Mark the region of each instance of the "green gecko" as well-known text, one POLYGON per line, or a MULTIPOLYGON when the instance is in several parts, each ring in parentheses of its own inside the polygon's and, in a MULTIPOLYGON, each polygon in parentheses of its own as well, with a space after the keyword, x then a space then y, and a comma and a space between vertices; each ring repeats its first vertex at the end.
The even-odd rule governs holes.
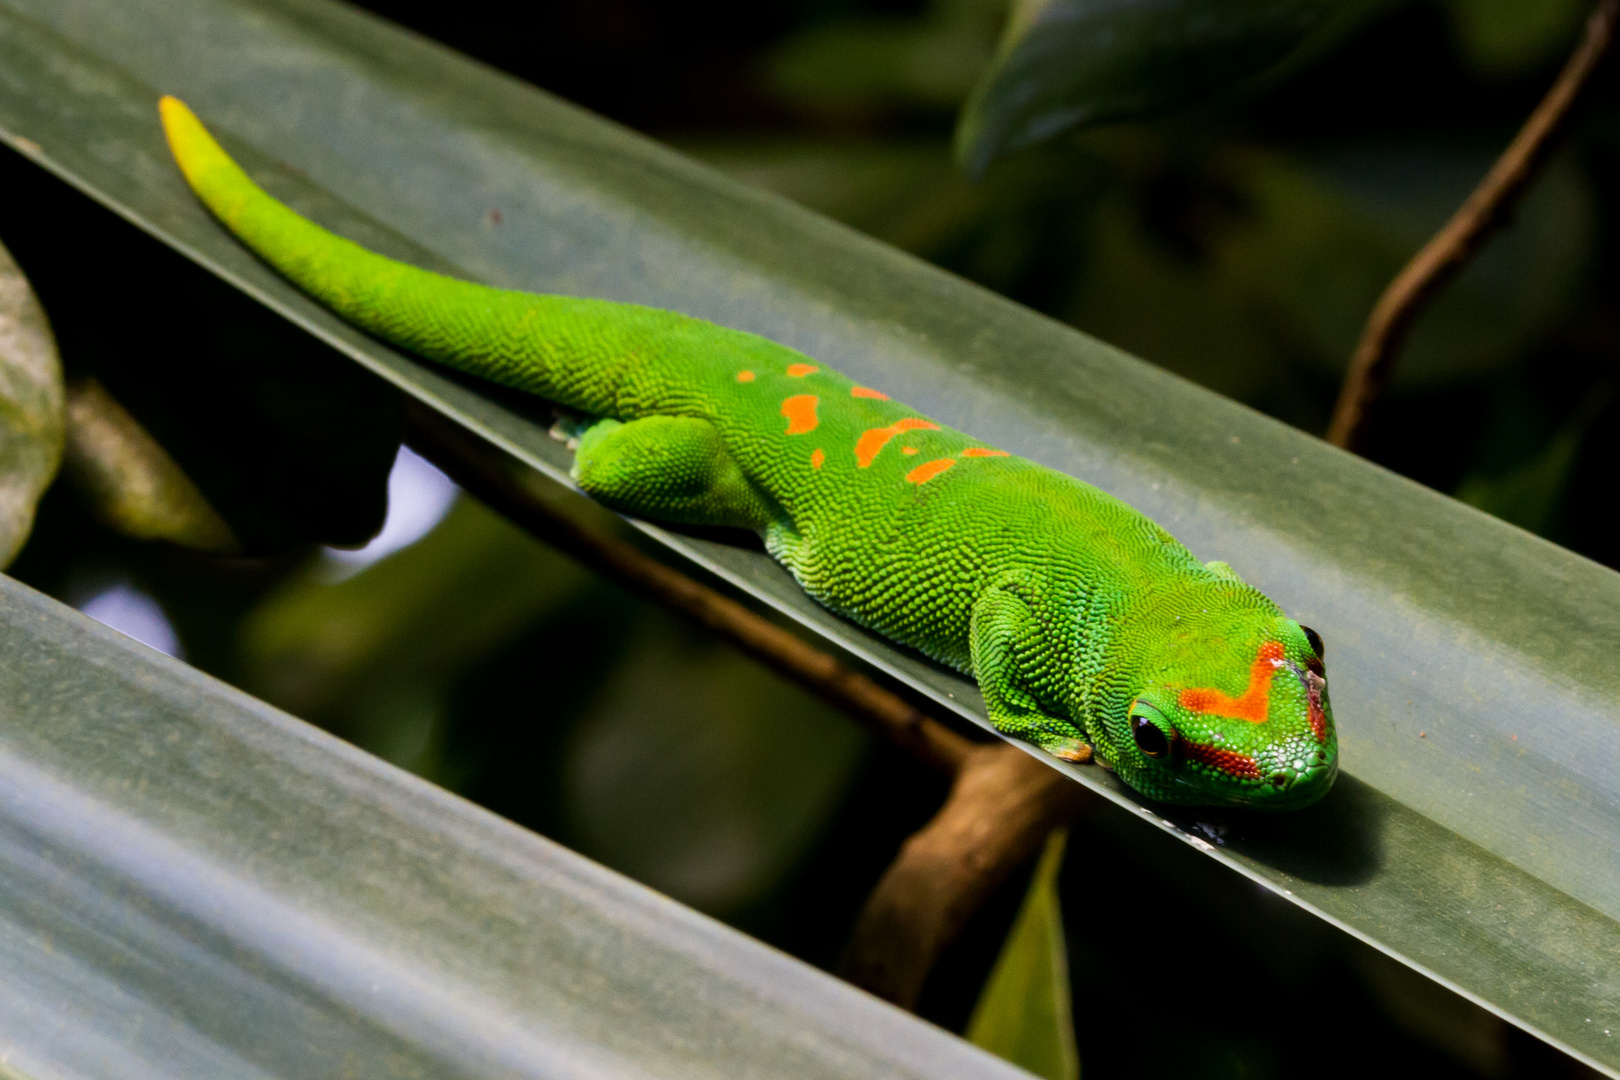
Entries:
POLYGON ((1144 796, 1168 803, 1294 809, 1324 796, 1337 773, 1337 748, 1319 638, 1220 562, 1203 563, 1150 519, 1098 488, 953 431, 779 343, 673 312, 624 303, 504 290, 453 279, 379 256, 302 218, 255 186, 182 102, 165 96, 159 106, 171 151, 196 196, 241 242, 298 287, 360 329, 433 361, 543 397, 591 418, 579 434, 573 477, 584 492, 618 511, 673 523, 740 527, 754 530, 810 596, 834 611, 977 679, 994 727, 1070 761, 1098 758, 1144 796))

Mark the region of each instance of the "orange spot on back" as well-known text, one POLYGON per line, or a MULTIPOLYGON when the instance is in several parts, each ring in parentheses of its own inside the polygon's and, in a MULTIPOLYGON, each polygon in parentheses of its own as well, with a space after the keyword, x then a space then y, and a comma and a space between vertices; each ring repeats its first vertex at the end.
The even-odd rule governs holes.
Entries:
POLYGON ((1191 688, 1182 690, 1179 696, 1180 704, 1192 712, 1243 720, 1256 724, 1267 722, 1269 715, 1269 688, 1276 669, 1273 662, 1282 660, 1284 653, 1281 645, 1276 642, 1267 642, 1260 647, 1256 660, 1251 665, 1248 687, 1241 696, 1234 698, 1215 688, 1191 688))
POLYGON ((890 400, 888 395, 874 389, 861 386, 856 386, 851 388, 851 396, 855 398, 878 400, 890 400))
POLYGON ((817 372, 819 368, 817 365, 805 363, 795 363, 788 366, 785 373, 790 377, 797 378, 801 378, 817 372))
POLYGON ((902 453, 909 456, 915 455, 919 453, 919 448, 908 446, 902 448, 902 453))
POLYGON ((922 484, 947 471, 956 464, 956 460, 952 458, 943 458, 929 461, 918 466, 906 474, 905 479, 909 482, 915 484, 922 484))
POLYGON ((816 429, 819 423, 817 412, 819 398, 814 395, 797 395, 787 398, 781 405, 780 414, 790 421, 785 433, 790 436, 807 433, 816 429))
POLYGON ((887 427, 870 429, 862 433, 858 439, 855 448, 857 463, 860 468, 868 467, 887 443, 896 437, 908 431, 917 430, 939 430, 939 426, 929 421, 914 417, 906 417, 887 427))
POLYGON ((1011 456, 1005 451, 982 447, 971 447, 962 451, 962 456, 979 458, 986 457, 992 457, 1011 456))
POLYGON ((810 457, 810 461, 812 469, 820 469, 824 463, 825 457, 823 450, 817 447, 812 453, 810 457))
POLYGON ((736 381, 740 383, 748 383, 754 381, 756 377, 754 372, 750 370, 742 370, 736 376, 736 381))

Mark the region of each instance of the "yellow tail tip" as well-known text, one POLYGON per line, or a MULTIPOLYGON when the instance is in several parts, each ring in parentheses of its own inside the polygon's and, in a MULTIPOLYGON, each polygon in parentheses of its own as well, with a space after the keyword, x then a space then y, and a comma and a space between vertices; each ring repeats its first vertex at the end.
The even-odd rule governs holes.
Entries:
POLYGON ((180 99, 171 95, 163 95, 158 102, 160 115, 166 132, 172 136, 177 125, 182 124, 186 121, 197 122, 195 115, 180 99))
POLYGON ((231 161, 190 108, 173 95, 163 95, 159 102, 160 117, 170 151, 182 173, 195 190, 203 174, 222 170, 231 171, 231 161))

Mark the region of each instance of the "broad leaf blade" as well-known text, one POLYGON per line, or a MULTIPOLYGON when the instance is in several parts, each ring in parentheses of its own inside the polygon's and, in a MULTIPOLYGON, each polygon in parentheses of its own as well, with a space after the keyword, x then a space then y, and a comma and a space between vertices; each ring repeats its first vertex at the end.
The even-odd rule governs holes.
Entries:
POLYGON ((1064 929, 1057 885, 1067 838, 1067 830, 1056 830, 1048 838, 1023 903, 977 1003, 967 1031, 968 1040, 1048 1080, 1078 1080, 1081 1068, 1076 1048, 1064 929))
POLYGON ((6 249, 0 245, 0 567, 8 566, 26 541, 31 530, 38 501, 53 479, 61 458, 63 442, 63 376, 51 327, 30 285, 6 249))
POLYGON ((1314 34, 1354 17, 1369 6, 1366 0, 1028 0, 1016 7, 996 57, 963 110, 957 133, 957 160, 977 175, 996 157, 1076 126, 1158 112, 1204 98, 1259 74, 1286 57, 1314 34))

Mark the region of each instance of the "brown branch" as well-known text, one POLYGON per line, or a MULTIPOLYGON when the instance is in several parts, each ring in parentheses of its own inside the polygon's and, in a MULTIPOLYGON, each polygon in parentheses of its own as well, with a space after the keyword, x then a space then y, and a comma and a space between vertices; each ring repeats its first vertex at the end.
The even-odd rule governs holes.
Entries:
POLYGON ((739 604, 620 540, 581 525, 542 498, 534 470, 414 401, 407 406, 407 442, 473 495, 541 540, 641 596, 687 616, 864 723, 920 761, 955 778, 945 804, 928 825, 910 838, 872 893, 858 921, 841 968, 846 978, 892 1001, 911 1008, 938 956, 1007 876, 1035 853, 1050 830, 1071 820, 1093 797, 1080 784, 1016 747, 1001 742, 978 744, 956 733, 881 686, 739 604))
POLYGON ((909 838, 864 905, 840 966, 839 975, 904 1008, 913 1009, 935 962, 972 916, 1019 865, 1035 855, 1052 829, 1069 823, 1097 797, 1066 776, 1012 745, 999 744, 976 747, 959 772, 944 806, 925 827, 909 838))
POLYGON ((1353 449, 1360 437, 1369 408, 1387 388, 1400 345, 1424 306, 1477 252, 1491 233, 1507 222, 1518 201, 1547 158, 1576 101, 1612 43, 1620 13, 1620 0, 1600 0, 1588 20, 1581 40, 1550 90, 1478 187, 1386 288, 1368 319, 1352 357, 1326 438, 1336 446, 1353 449))

